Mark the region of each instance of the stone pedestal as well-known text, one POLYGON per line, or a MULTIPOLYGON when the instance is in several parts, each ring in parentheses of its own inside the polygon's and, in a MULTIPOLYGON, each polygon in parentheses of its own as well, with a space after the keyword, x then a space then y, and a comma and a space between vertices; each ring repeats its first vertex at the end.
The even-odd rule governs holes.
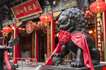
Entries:
MULTIPOLYGON (((40 70, 89 70, 89 69, 85 67, 77 68, 71 67, 67 65, 54 66, 48 65, 43 66, 40 70)), ((95 70, 102 70, 102 67, 105 65, 101 64, 96 65, 94 66, 95 68, 95 70)))

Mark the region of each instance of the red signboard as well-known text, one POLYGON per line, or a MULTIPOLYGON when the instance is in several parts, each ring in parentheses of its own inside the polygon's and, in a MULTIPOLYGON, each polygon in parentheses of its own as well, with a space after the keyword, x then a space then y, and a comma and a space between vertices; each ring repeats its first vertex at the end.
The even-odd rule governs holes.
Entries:
POLYGON ((38 1, 39 0, 29 0, 25 2, 16 6, 12 8, 12 11, 15 17, 16 18, 20 19, 26 17, 37 14, 42 12, 42 10, 40 5, 38 1))

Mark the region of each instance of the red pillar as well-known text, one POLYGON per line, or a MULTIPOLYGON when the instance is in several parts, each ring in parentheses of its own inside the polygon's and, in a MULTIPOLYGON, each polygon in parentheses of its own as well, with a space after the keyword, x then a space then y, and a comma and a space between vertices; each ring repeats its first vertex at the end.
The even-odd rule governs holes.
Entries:
POLYGON ((51 40, 52 44, 52 53, 54 51, 55 47, 55 22, 53 21, 53 17, 52 15, 51 24, 51 28, 52 26, 51 30, 52 42, 51 40))
MULTIPOLYGON (((14 64, 17 64, 17 59, 20 58, 21 54, 19 43, 16 43, 13 48, 13 60, 14 64)), ((16 28, 15 26, 13 27, 14 33, 13 35, 14 39, 18 38, 19 34, 19 32, 18 28, 16 28)))

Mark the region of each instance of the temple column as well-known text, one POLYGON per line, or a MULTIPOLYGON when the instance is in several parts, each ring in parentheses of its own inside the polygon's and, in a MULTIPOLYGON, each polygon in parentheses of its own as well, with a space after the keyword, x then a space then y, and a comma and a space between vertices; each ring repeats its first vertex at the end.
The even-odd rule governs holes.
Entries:
MULTIPOLYGON (((103 14, 103 27, 104 33, 103 31, 104 35, 104 47, 103 45, 104 49, 104 59, 106 62, 106 10, 103 14)), ((106 0, 105 1, 106 3, 106 0)))

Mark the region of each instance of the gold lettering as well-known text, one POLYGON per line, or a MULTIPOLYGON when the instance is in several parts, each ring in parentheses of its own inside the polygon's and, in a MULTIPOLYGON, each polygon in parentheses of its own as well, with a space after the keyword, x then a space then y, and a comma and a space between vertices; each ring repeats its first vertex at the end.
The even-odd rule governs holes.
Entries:
POLYGON ((24 5, 24 11, 27 12, 27 9, 24 5))
POLYGON ((21 11, 20 9, 20 13, 24 13, 24 12, 23 8, 21 11))
POLYGON ((28 7, 28 11, 32 10, 33 8, 33 7, 29 5, 28 7))
POLYGON ((33 8, 36 8, 36 6, 33 2, 32 6, 33 4, 33 8))
POLYGON ((33 2, 31 5, 31 3, 26 5, 27 6, 23 6, 19 8, 17 8, 13 10, 15 15, 21 15, 19 14, 28 13, 26 12, 30 11, 34 9, 36 9, 40 6, 39 5, 37 2, 33 2))
POLYGON ((38 7, 38 4, 32 3, 34 4, 32 4, 34 8, 38 7))

